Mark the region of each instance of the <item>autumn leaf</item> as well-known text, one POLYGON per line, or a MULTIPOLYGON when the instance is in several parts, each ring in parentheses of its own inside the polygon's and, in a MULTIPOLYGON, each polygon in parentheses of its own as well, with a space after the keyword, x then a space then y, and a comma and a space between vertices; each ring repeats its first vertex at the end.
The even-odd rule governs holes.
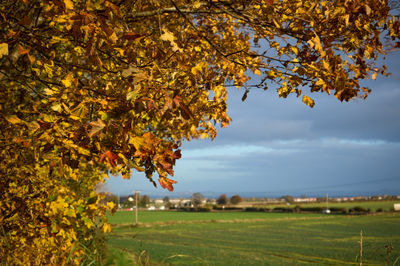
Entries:
POLYGON ((8 44, 6 43, 0 43, 0 60, 4 55, 8 55, 9 51, 8 50, 8 44))
MULTIPOLYGON (((375 58, 399 46, 400 22, 386 1, 375 2, 362 0, 342 1, 244 1, 191 1, 146 1, 64 0, 42 1, 21 0, 17 1, 0 1, 0 16, 2 36, 0 42, 0 89, 2 100, 0 111, 3 144, 0 171, 11 174, 2 177, 7 189, 0 196, 0 202, 5 203, 5 214, 1 217, 6 235, 5 261, 18 262, 23 265, 82 264, 86 251, 79 243, 80 239, 94 240, 96 236, 88 233, 93 225, 109 232, 109 226, 96 223, 113 206, 102 201, 102 195, 94 191, 109 176, 103 165, 129 179, 131 170, 143 171, 154 185, 153 174, 158 173, 161 186, 172 191, 175 181, 165 177, 172 176, 175 163, 181 156, 180 149, 183 142, 199 138, 215 138, 217 125, 228 126, 231 119, 227 113, 231 87, 263 89, 275 85, 279 96, 286 98, 293 93, 309 106, 316 105, 310 95, 320 92, 331 93, 341 101, 367 96, 371 89, 360 87, 362 79, 375 79, 378 75, 387 75, 386 70, 375 58), (42 224, 49 225, 38 230, 42 224)), ((89 251, 92 255, 100 252, 92 244, 89 251)), ((242 99, 247 98, 248 92, 244 90, 242 99)))
POLYGON ((302 99, 303 102, 307 105, 311 107, 314 107, 315 103, 313 99, 312 99, 306 95, 304 95, 302 99))
POLYGON ((29 49, 25 49, 24 47, 20 46, 19 47, 18 52, 21 56, 22 55, 29 53, 29 49))
POLYGON ((267 5, 273 5, 274 1, 275 0, 266 0, 267 5))
POLYGON ((250 90, 246 90, 244 94, 245 95, 243 95, 241 100, 244 101, 247 99, 247 95, 249 91, 250 90))
POLYGON ((129 66, 128 68, 123 70, 122 72, 122 76, 125 77, 127 77, 131 75, 139 72, 139 69, 138 68, 133 66, 129 66))
POLYGON ((144 35, 139 34, 131 32, 128 32, 124 34, 123 38, 127 40, 135 40, 144 36, 144 35))
POLYGON ((104 233, 108 233, 112 231, 112 228, 110 224, 106 223, 103 225, 103 231, 104 233))
POLYGON ((176 40, 176 38, 173 33, 167 30, 168 29, 163 29, 164 33, 160 36, 160 39, 164 41, 169 41, 172 47, 172 49, 174 52, 179 51, 184 51, 177 45, 176 40))
POLYGON ((113 168, 117 166, 117 160, 119 159, 118 155, 117 155, 109 150, 107 150, 107 151, 102 154, 101 153, 100 159, 100 163, 102 163, 107 160, 113 168))
POLYGON ((99 119, 96 121, 90 122, 89 125, 91 127, 88 133, 88 136, 91 137, 92 137, 100 132, 105 126, 104 122, 100 119, 99 119))
POLYGON ((72 73, 71 72, 67 74, 63 80, 61 80, 62 84, 66 87, 68 88, 71 87, 74 81, 74 77, 72 73))
POLYGON ((65 5, 65 8, 68 9, 73 9, 74 7, 72 0, 63 0, 65 5))
POLYGON ((181 150, 176 150, 173 155, 173 158, 176 159, 180 159, 182 155, 181 154, 181 150))
POLYGON ((12 115, 8 117, 7 116, 6 120, 11 123, 14 124, 18 124, 22 122, 22 120, 15 115, 12 115))
POLYGON ((166 178, 168 177, 160 177, 158 180, 161 186, 161 187, 165 189, 166 187, 169 191, 173 191, 174 190, 173 185, 174 184, 178 182, 173 180, 166 178))

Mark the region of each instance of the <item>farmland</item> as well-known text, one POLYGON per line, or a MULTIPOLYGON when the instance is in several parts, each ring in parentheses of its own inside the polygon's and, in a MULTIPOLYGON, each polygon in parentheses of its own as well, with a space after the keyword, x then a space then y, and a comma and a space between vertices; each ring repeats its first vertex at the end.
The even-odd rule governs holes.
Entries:
POLYGON ((176 212, 139 212, 140 227, 131 226, 134 219, 134 212, 118 212, 108 220, 116 225, 112 233, 106 238, 110 252, 120 259, 127 259, 119 265, 126 265, 129 259, 138 260, 138 256, 143 260, 149 260, 152 265, 166 264, 229 265, 273 265, 304 264, 343 265, 359 264, 360 244, 360 231, 363 230, 363 263, 370 265, 381 265, 387 262, 400 264, 400 213, 390 213, 375 215, 363 215, 359 216, 310 214, 243 212, 222 212, 200 213, 176 212))
MULTIPOLYGON (((349 209, 358 206, 375 211, 378 209, 380 209, 388 211, 392 209, 393 205, 396 201, 362 201, 358 202, 329 202, 327 207, 332 208, 345 208, 349 209)), ((304 207, 326 207, 327 205, 326 203, 305 203, 307 204, 301 203, 303 204, 298 204, 304 207)), ((280 207, 287 207, 287 205, 283 204, 279 204, 271 205, 265 204, 267 205, 261 205, 261 206, 269 208, 280 207)), ((298 205, 295 203, 291 205, 298 205)))

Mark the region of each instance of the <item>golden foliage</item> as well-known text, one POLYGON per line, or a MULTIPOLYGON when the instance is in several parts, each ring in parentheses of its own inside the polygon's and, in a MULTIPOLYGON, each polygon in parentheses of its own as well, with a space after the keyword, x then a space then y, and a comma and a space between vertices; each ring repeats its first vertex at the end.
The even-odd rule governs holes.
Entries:
POLYGON ((133 169, 145 172, 148 179, 155 185, 152 175, 158 173, 161 186, 170 190, 176 181, 169 179, 176 161, 181 157, 179 148, 182 140, 196 138, 216 138, 216 125, 227 126, 231 120, 226 112, 228 89, 245 87, 244 101, 251 89, 275 86, 279 96, 286 97, 293 93, 312 108, 314 101, 308 96, 313 92, 333 93, 340 101, 367 96, 369 89, 360 87, 359 80, 387 73, 373 63, 386 50, 380 38, 386 38, 393 47, 399 47, 399 19, 390 15, 386 0, 343 0, 195 1, 178 0, 172 1, 38 0, 0 1, 0 162, 0 256, 8 264, 52 264, 81 264, 97 229, 107 232, 111 229, 100 217, 115 206, 97 204, 102 195, 93 194, 96 184, 103 181, 109 170, 129 178, 133 169))

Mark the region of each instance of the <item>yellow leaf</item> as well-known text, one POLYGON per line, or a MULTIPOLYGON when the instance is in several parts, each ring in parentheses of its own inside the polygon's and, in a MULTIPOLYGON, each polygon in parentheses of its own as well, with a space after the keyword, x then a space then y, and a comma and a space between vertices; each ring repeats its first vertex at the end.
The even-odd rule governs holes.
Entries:
POLYGON ((320 79, 318 79, 316 83, 315 84, 315 85, 320 86, 324 86, 326 84, 324 80, 320 79))
POLYGON ((369 16, 371 13, 371 8, 367 5, 365 5, 365 10, 367 15, 369 16))
POLYGON ((56 93, 57 91, 58 93, 58 89, 55 87, 51 87, 53 88, 46 88, 43 90, 44 94, 51 96, 52 95, 56 93))
POLYGON ((179 47, 175 41, 176 38, 175 38, 174 34, 165 29, 163 29, 164 33, 160 36, 160 39, 164 41, 168 41, 170 42, 172 46, 172 50, 175 52, 176 51, 182 51, 181 47, 180 49, 179 47))
POLYGON ((278 29, 282 28, 281 27, 280 23, 279 25, 278 22, 274 19, 273 18, 273 22, 278 29))
POLYGON ((57 112, 62 112, 62 108, 60 104, 55 105, 51 106, 51 109, 57 112))
POLYGON ((199 1, 195 1, 195 3, 193 3, 193 7, 196 8, 197 8, 201 7, 202 3, 199 1))
POLYGON ((309 44, 310 48, 313 48, 315 44, 314 45, 313 39, 310 39, 310 40, 306 42, 309 44))
POLYGON ((9 122, 13 124, 18 124, 22 122, 21 118, 20 120, 16 115, 12 115, 8 117, 5 119, 9 122))
POLYGON ((347 25, 348 27, 349 23, 350 15, 348 14, 347 13, 344 17, 346 27, 347 25))
POLYGON ((72 85, 74 78, 72 73, 68 73, 66 77, 61 81, 65 87, 69 88, 72 85))
POLYGON ((291 46, 290 49, 293 53, 297 55, 299 53, 299 49, 297 47, 293 46, 291 46))
POLYGON ((372 79, 375 80, 376 80, 378 73, 379 72, 374 72, 372 75, 372 79))
POLYGON ((200 63, 198 64, 194 67, 191 69, 191 73, 194 75, 198 74, 197 73, 202 71, 202 66, 204 66, 200 63))
POLYGON ((259 77, 261 74, 261 73, 259 69, 255 69, 257 70, 254 70, 254 74, 258 75, 259 77))
POLYGON ((40 127, 40 125, 35 121, 33 121, 27 124, 28 130, 32 133, 39 129, 40 127))
POLYGON ((306 95, 304 95, 302 99, 303 102, 307 105, 311 107, 313 107, 315 104, 314 100, 309 97, 306 95))
POLYGON ((106 223, 103 225, 103 230, 105 233, 113 231, 112 230, 112 228, 110 224, 106 223))
POLYGON ((73 2, 70 0, 64 0, 64 2, 66 9, 73 9, 73 2))
POLYGON ((8 55, 9 53, 8 48, 8 44, 6 43, 0 43, 0 58, 4 57, 2 56, 4 55, 8 55))
POLYGON ((115 32, 113 32, 109 37, 110 40, 114 43, 116 43, 118 39, 118 38, 115 32))
POLYGON ((316 35, 313 39, 314 47, 315 45, 315 50, 319 51, 320 52, 324 51, 323 50, 322 46, 321 45, 320 39, 318 35, 316 35))
POLYGON ((32 55, 29 54, 27 55, 31 65, 33 65, 33 64, 35 61, 35 57, 32 55))
POLYGON ((131 76, 131 75, 139 72, 139 69, 133 66, 129 66, 128 68, 123 70, 121 74, 122 74, 123 77, 126 77, 131 76))
POLYGON ((53 73, 52 66, 48 64, 44 64, 44 68, 49 78, 52 78, 53 77, 53 73))
POLYGON ((116 206, 115 205, 113 202, 107 202, 107 208, 112 209, 116 206))
POLYGON ((208 138, 210 136, 206 133, 202 133, 200 137, 202 139, 208 138))
POLYGON ((324 60, 322 62, 324 68, 328 70, 330 69, 329 64, 329 63, 324 60))

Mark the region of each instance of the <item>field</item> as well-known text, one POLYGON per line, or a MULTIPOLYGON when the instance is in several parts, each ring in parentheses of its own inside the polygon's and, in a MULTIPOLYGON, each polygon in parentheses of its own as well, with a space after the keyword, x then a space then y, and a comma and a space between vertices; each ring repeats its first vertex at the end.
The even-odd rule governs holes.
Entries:
POLYGON ((160 212, 148 211, 139 213, 140 227, 135 227, 131 224, 134 220, 134 212, 118 212, 108 220, 116 225, 113 231, 107 238, 108 247, 116 265, 128 265, 128 259, 149 261, 151 265, 166 265, 170 264, 187 265, 292 265, 308 264, 329 265, 359 265, 360 259, 360 231, 363 230, 363 251, 362 259, 364 265, 393 265, 400 265, 400 213, 390 213, 375 215, 348 216, 342 215, 261 213, 255 212, 222 212, 202 213, 180 212, 160 212))
MULTIPOLYGON (((345 208, 349 209, 358 206, 368 209, 372 211, 376 211, 377 209, 381 209, 386 211, 390 211, 393 207, 394 202, 395 203, 399 201, 362 201, 358 202, 329 202, 327 207, 333 208, 331 207, 338 208, 345 208)), ((327 205, 326 203, 299 203, 297 204, 303 207, 321 207, 325 208, 327 205)), ((260 207, 274 208, 277 207, 288 207, 293 206, 291 207, 298 205, 295 203, 289 206, 288 206, 284 204, 280 204, 270 205, 267 204, 263 205, 261 203, 260 207)))

